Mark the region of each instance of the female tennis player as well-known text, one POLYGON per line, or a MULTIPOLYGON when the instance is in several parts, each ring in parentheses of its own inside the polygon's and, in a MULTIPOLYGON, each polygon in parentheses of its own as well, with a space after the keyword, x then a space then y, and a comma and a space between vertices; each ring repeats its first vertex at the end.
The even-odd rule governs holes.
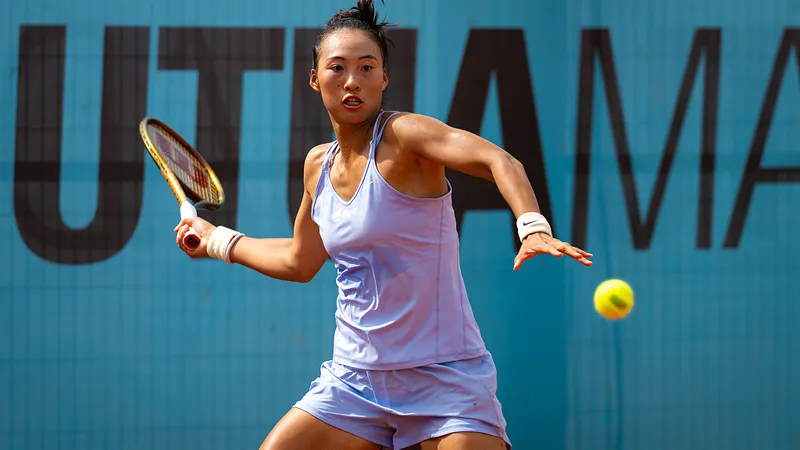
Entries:
POLYGON ((391 25, 379 19, 371 0, 358 0, 356 7, 340 11, 326 23, 313 50, 310 87, 320 95, 332 122, 337 140, 311 148, 304 165, 305 193, 295 221, 293 238, 257 239, 198 218, 182 220, 175 229, 179 247, 190 225, 203 239, 195 251, 183 250, 195 258, 208 256, 239 264, 276 279, 298 282, 310 282, 330 256, 337 270, 338 290, 333 358, 321 364, 321 372, 304 397, 279 421, 263 442, 261 450, 368 450, 405 448, 467 450, 511 449, 506 424, 496 393, 496 369, 476 324, 460 271, 458 239, 450 185, 445 176, 445 167, 493 181, 516 216, 521 248, 514 261, 513 270, 535 255, 569 256, 588 266, 592 255, 553 237, 547 221, 539 212, 537 201, 523 166, 504 150, 474 134, 450 127, 434 118, 416 114, 382 111, 382 95, 388 84, 386 27, 391 25))

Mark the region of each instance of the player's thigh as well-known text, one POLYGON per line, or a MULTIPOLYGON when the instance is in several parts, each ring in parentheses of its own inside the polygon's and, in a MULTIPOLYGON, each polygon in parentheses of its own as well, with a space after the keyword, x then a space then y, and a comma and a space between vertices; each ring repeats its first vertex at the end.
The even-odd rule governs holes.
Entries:
POLYGON ((458 432, 421 442, 419 445, 419 450, 507 450, 505 441, 499 437, 477 432, 458 432))
POLYGON ((300 450, 304 449, 329 450, 351 449, 356 450, 379 450, 381 446, 332 426, 297 408, 292 408, 274 427, 261 445, 260 450, 300 450))

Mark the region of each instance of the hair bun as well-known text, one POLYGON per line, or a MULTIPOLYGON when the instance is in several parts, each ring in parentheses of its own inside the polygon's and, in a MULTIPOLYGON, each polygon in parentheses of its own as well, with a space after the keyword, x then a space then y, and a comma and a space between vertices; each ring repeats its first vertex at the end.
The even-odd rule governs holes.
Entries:
POLYGON ((382 28, 389 23, 385 21, 380 21, 378 13, 375 8, 373 0, 357 0, 356 6, 349 8, 353 18, 373 27, 382 28))

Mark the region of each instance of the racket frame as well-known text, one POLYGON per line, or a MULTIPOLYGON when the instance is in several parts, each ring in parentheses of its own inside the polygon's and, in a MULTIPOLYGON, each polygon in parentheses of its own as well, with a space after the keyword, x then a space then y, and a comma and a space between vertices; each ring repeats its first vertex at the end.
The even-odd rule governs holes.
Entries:
MULTIPOLYGON (((208 210, 216 210, 221 207, 225 199, 223 187, 215 172, 202 155, 178 133, 163 122, 152 117, 146 117, 140 122, 139 131, 148 153, 159 168, 162 175, 168 183, 179 204, 181 218, 197 218, 197 208, 208 210), (148 129, 149 125, 161 128, 165 131, 194 157, 208 173, 210 181, 218 194, 218 201, 214 202, 200 199, 192 193, 191 197, 186 194, 187 189, 191 194, 191 189, 182 183, 172 170, 153 142, 148 129)), ((183 244, 193 251, 200 244, 200 236, 191 228, 184 237, 183 244)))
POLYGON ((220 208, 225 200, 223 187, 215 172, 202 155, 179 134, 160 120, 150 117, 145 117, 140 124, 139 130, 143 141, 148 152, 157 165, 170 186, 179 204, 183 204, 188 201, 196 208, 211 210, 216 210, 220 208), (198 160, 209 175, 211 183, 219 194, 217 203, 188 197, 185 190, 192 191, 180 181, 171 169, 154 144, 147 128, 148 124, 162 128, 168 133, 194 157, 198 160))

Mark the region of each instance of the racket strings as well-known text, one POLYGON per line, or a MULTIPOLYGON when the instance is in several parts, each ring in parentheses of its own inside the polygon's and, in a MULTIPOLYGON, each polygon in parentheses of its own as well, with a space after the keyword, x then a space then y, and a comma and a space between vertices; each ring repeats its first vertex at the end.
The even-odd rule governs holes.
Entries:
POLYGON ((208 172, 200 161, 169 133, 159 127, 150 125, 156 140, 155 144, 176 177, 196 196, 203 200, 215 203, 219 201, 219 193, 215 187, 208 172))

